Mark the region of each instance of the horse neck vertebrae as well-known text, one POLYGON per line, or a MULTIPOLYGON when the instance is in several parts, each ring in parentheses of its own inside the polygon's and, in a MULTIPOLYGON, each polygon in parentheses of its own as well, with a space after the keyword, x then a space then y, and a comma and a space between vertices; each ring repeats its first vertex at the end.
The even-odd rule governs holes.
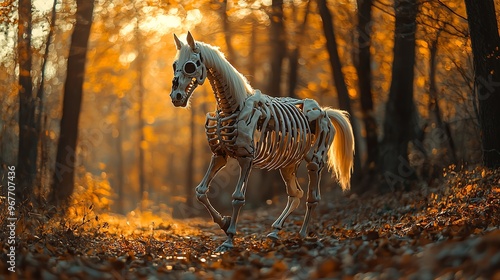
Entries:
POLYGON ((321 199, 319 186, 322 170, 326 163, 337 176, 344 191, 350 188, 349 182, 353 163, 354 135, 346 112, 325 107, 320 107, 316 101, 309 99, 299 100, 291 98, 276 98, 262 94, 257 90, 253 90, 244 77, 225 59, 223 54, 216 48, 204 43, 197 43, 189 32, 187 38, 188 45, 183 45, 175 36, 177 49, 187 52, 199 52, 204 58, 204 63, 217 103, 216 111, 207 114, 206 133, 213 155, 204 177, 195 190, 197 198, 207 209, 213 219, 227 235, 227 239, 215 251, 225 251, 233 248, 233 240, 236 233, 236 226, 240 209, 244 205, 249 175, 252 168, 279 169, 285 183, 288 199, 284 210, 272 225, 273 231, 267 235, 273 239, 278 239, 278 233, 282 228, 287 217, 297 208, 304 193, 296 176, 300 161, 305 160, 309 180, 307 192, 306 210, 303 223, 299 233, 301 237, 306 237, 311 214, 321 199), (232 196, 232 216, 223 216, 211 205, 208 195, 210 184, 216 174, 226 165, 228 156, 236 158, 240 167, 240 175, 232 196))
POLYGON ((223 79, 221 75, 216 69, 210 68, 207 76, 210 82, 217 104, 217 110, 222 112, 226 115, 230 115, 237 111, 240 105, 234 96, 230 94, 229 86, 227 81, 223 79))
POLYGON ((204 59, 204 63, 207 68, 207 78, 209 79, 217 104, 217 110, 227 116, 235 112, 242 107, 248 96, 252 95, 253 90, 244 76, 240 73, 225 59, 223 54, 217 48, 198 41, 197 46, 204 59))

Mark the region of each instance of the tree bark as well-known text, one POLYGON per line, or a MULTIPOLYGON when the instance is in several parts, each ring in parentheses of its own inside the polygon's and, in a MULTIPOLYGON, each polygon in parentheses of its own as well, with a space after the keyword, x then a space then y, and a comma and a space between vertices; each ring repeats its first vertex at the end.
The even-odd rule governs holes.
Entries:
POLYGON ((271 67, 268 80, 267 91, 266 93, 273 96, 281 96, 281 85, 282 65, 286 52, 287 44, 286 46, 283 18, 283 0, 272 0, 270 19, 270 27, 271 67))
POLYGON ((250 39, 251 37, 249 56, 247 67, 249 76, 248 77, 249 81, 255 88, 259 88, 259 83, 260 81, 256 79, 255 74, 256 76, 256 64, 258 63, 255 63, 257 57, 257 53, 258 51, 259 53, 257 39, 258 41, 258 27, 259 25, 255 15, 252 15, 251 20, 251 32, 250 39))
MULTIPOLYGON (((271 11, 269 15, 270 19, 270 31, 269 35, 270 49, 270 71, 267 79, 267 83, 265 93, 272 96, 282 96, 282 67, 283 61, 286 55, 286 51, 287 45, 285 39, 285 35, 283 7, 283 0, 272 0, 271 11)), ((282 189, 281 186, 281 179, 280 174, 276 171, 263 171, 255 172, 255 174, 261 173, 260 181, 265 182, 268 186, 262 191, 258 193, 258 201, 261 202, 268 200, 273 200, 282 189)))
POLYGON ((116 145, 117 151, 116 149, 118 159, 117 174, 117 193, 118 197, 117 206, 118 213, 125 214, 124 201, 125 203, 124 187, 125 181, 124 179, 125 169, 123 151, 123 141, 124 129, 123 124, 126 117, 124 100, 124 97, 119 97, 119 112, 118 121, 117 125, 118 133, 116 140, 117 141, 116 145))
MULTIPOLYGON (((342 64, 339 57, 338 48, 335 36, 335 32, 333 24, 333 18, 325 0, 318 0, 318 5, 320 16, 321 16, 324 33, 326 40, 326 45, 329 56, 329 60, 332 72, 332 76, 337 92, 340 109, 347 111, 351 116, 351 121, 354 131, 357 131, 350 99, 342 70, 342 64)), ((354 161, 354 173, 360 172, 361 166, 360 156, 355 156, 354 161)), ((355 155, 359 155, 359 146, 356 142, 355 149, 355 155)), ((354 175, 353 178, 356 178, 360 176, 354 175)))
POLYGON ((78 135, 78 127, 82 98, 85 69, 86 56, 93 15, 94 1, 84 0, 77 0, 76 23, 71 38, 71 43, 67 65, 67 76, 64 86, 63 109, 60 127, 60 135, 57 150, 56 161, 50 198, 53 205, 67 205, 74 189, 74 176, 76 161, 76 151, 78 135))
POLYGON ((289 53, 288 58, 289 64, 288 87, 288 96, 293 98, 297 98, 296 90, 298 82, 298 73, 299 67, 300 49, 301 43, 305 33, 306 29, 308 16, 310 12, 310 5, 311 1, 307 1, 306 5, 303 19, 295 39, 295 43, 292 49, 289 53))
POLYGON ((231 37, 232 32, 228 16, 227 9, 228 2, 227 0, 223 0, 220 12, 222 17, 224 34, 227 50, 227 55, 226 57, 228 61, 232 63, 235 67, 238 66, 234 63, 238 62, 234 59, 235 57, 235 51, 232 45, 232 35, 231 37))
POLYGON ((139 144, 138 148, 139 156, 138 162, 139 184, 139 194, 141 209, 142 211, 144 205, 143 201, 147 196, 145 169, 144 161, 145 163, 145 153, 146 145, 144 133, 144 118, 143 114, 144 108, 144 70, 144 49, 142 43, 142 39, 141 32, 139 26, 139 22, 140 12, 138 9, 136 12, 136 18, 135 35, 137 55, 136 61, 137 81, 138 100, 137 101, 139 106, 138 113, 138 122, 139 144))
POLYGON ((470 35, 471 39, 472 47, 474 71, 474 91, 473 93, 478 101, 479 119, 481 131, 483 162, 484 166, 491 168, 495 168, 500 167, 500 102, 500 41, 497 21, 495 13, 495 6, 493 0, 465 0, 470 35))
MULTIPOLYGON (((190 138, 188 154, 188 158, 186 164, 187 164, 186 169, 186 183, 185 187, 186 203, 189 209, 194 206, 195 202, 194 198, 195 198, 194 188, 195 188, 194 178, 195 172, 195 148, 196 132, 195 134, 196 128, 196 116, 197 110, 193 103, 191 106, 190 130, 190 138)), ((186 218, 190 217, 194 213, 186 213, 186 218)), ((193 102, 194 100, 190 101, 193 102)))
POLYGON ((32 66, 31 36, 32 28, 32 4, 31 0, 19 0, 18 48, 19 76, 19 141, 17 170, 19 179, 17 185, 16 191, 19 200, 23 203, 31 197, 36 179, 37 147, 38 138, 35 120, 36 100, 33 96, 33 85, 31 72, 32 66))
POLYGON ((436 79, 437 76, 436 71, 436 59, 438 51, 439 36, 442 30, 438 30, 436 37, 433 41, 430 42, 429 47, 430 54, 429 57, 429 106, 428 104, 429 112, 429 116, 434 115, 437 127, 446 135, 450 158, 452 163, 456 163, 457 161, 455 145, 448 125, 442 120, 442 116, 441 111, 439 104, 438 91, 436 79))
POLYGON ((415 43, 416 17, 418 8, 416 0, 395 0, 396 23, 394 45, 394 56, 392 70, 392 77, 389 95, 389 98, 386 104, 386 110, 384 124, 384 138, 381 144, 380 151, 380 165, 383 176, 385 180, 380 187, 382 191, 394 190, 399 187, 407 188, 412 180, 416 179, 416 174, 414 169, 409 165, 408 154, 408 143, 413 138, 414 119, 415 109, 413 98, 414 66, 415 64, 415 43))
POLYGON ((334 84, 337 90, 339 105, 340 109, 348 111, 351 115, 352 111, 351 106, 351 101, 349 97, 347 88, 342 70, 342 66, 338 52, 338 48, 335 36, 335 32, 333 24, 333 18, 331 13, 327 5, 326 0, 318 0, 318 5, 320 16, 321 16, 324 33, 326 40, 326 44, 327 50, 329 54, 329 60, 332 70, 332 77, 334 81, 334 84))
POLYGON ((36 117, 36 134, 41 143, 39 144, 40 148, 41 159, 39 161, 39 169, 37 182, 38 188, 38 194, 40 197, 43 181, 44 171, 46 163, 46 159, 43 155, 43 147, 45 139, 42 134, 43 129, 44 127, 42 121, 43 114, 44 108, 44 97, 45 79, 46 67, 49 56, 49 51, 54 31, 56 18, 56 8, 57 0, 54 0, 51 12, 51 17, 49 31, 47 36, 41 69, 40 83, 37 90, 38 113, 36 117))
POLYGON ((371 88, 372 84, 371 57, 370 49, 371 45, 371 37, 372 31, 371 27, 372 23, 372 10, 373 0, 357 0, 358 10, 358 24, 357 28, 358 34, 358 60, 356 65, 358 77, 360 99, 362 115, 366 133, 367 157, 363 169, 369 173, 372 173, 376 165, 378 154, 378 141, 377 124, 374 116, 373 107, 373 100, 371 88))

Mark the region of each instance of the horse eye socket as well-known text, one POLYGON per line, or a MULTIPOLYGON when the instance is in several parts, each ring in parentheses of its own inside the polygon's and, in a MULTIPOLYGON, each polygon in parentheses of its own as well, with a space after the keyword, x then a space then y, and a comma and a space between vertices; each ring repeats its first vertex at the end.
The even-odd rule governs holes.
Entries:
POLYGON ((196 70, 196 65, 192 62, 188 61, 190 62, 186 62, 186 64, 184 66, 184 72, 187 74, 193 74, 196 70))

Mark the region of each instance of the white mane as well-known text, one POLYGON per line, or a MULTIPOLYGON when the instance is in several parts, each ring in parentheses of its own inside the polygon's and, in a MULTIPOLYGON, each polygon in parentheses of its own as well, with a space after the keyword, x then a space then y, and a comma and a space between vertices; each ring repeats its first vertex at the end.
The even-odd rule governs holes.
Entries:
MULTIPOLYGON (((242 109, 245 100, 248 96, 253 94, 253 89, 245 77, 234 68, 227 60, 222 52, 218 48, 202 42, 197 41, 196 43, 200 51, 203 58, 203 62, 207 68, 216 70, 226 82, 229 88, 229 93, 232 94, 236 101, 242 109)), ((178 54, 179 60, 183 61, 189 59, 190 55, 192 51, 188 44, 184 44, 178 54)))

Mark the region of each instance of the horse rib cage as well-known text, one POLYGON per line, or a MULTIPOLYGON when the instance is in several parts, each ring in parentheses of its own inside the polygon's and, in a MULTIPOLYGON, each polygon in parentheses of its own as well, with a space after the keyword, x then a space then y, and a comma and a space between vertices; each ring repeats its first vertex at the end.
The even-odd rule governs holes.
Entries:
POLYGON ((270 98, 270 102, 261 103, 259 108, 262 113, 261 118, 254 133, 254 166, 259 168, 270 169, 279 169, 300 162, 311 147, 314 135, 311 132, 309 124, 306 117, 300 108, 296 104, 295 99, 285 98, 270 98))

